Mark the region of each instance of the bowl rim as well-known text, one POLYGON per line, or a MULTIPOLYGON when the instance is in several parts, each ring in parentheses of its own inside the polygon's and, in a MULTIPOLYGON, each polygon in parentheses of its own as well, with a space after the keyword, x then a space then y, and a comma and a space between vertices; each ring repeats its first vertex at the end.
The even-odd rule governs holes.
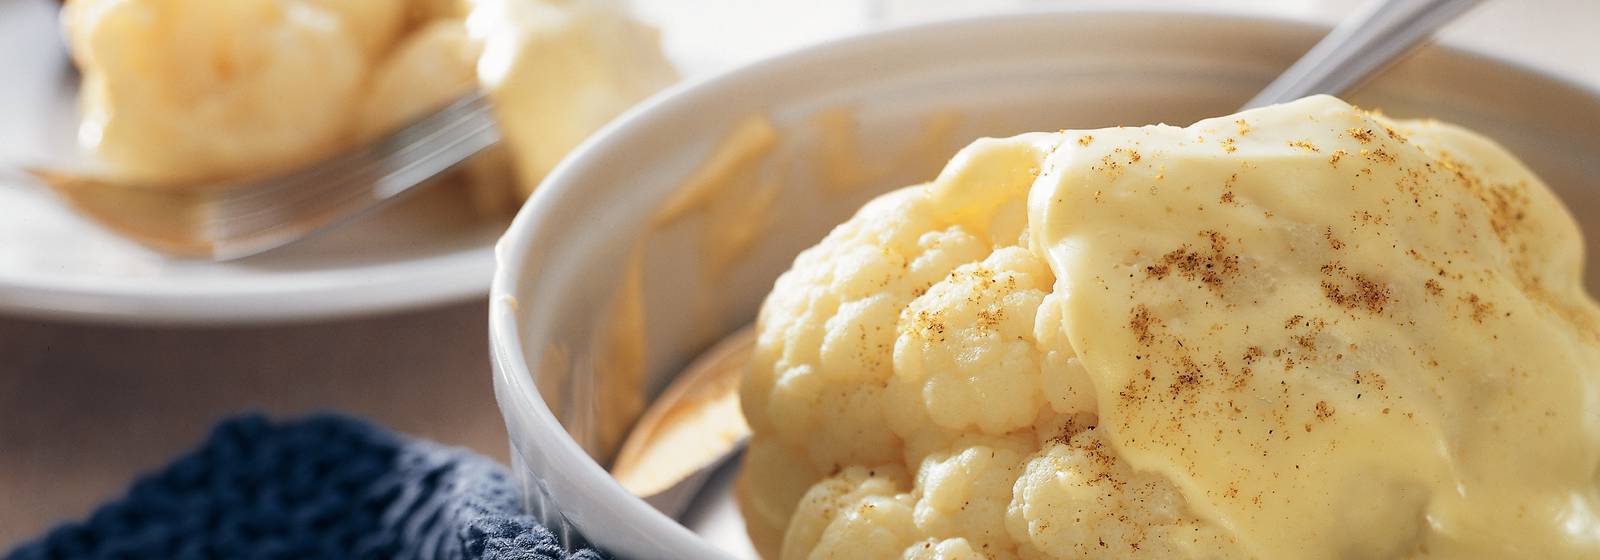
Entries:
MULTIPOLYGON (((1138 16, 1207 18, 1217 22, 1299 28, 1306 31, 1325 33, 1332 25, 1305 15, 1251 12, 1240 8, 1129 6, 1056 6, 947 18, 892 25, 817 42, 677 83, 630 108, 581 142, 544 178, 495 245, 495 267, 489 297, 489 337, 496 396, 510 432, 513 420, 505 400, 512 399, 533 413, 535 422, 521 427, 532 442, 508 441, 515 455, 518 447, 530 443, 568 478, 586 485, 584 493, 603 503, 582 505, 555 503, 563 521, 571 509, 606 510, 608 515, 654 536, 667 551, 691 551, 699 557, 724 558, 729 555, 625 490, 561 425, 533 382, 528 351, 523 346, 517 295, 539 275, 521 272, 548 232, 538 229, 547 217, 562 210, 584 183, 581 171, 613 157, 607 148, 646 128, 661 115, 677 111, 712 92, 725 90, 761 73, 844 52, 871 52, 875 44, 915 35, 936 34, 944 29, 1011 25, 1040 18, 1138 16)), ((1547 83, 1600 99, 1600 87, 1457 41, 1441 40, 1435 47, 1478 64, 1511 69, 1547 83)))

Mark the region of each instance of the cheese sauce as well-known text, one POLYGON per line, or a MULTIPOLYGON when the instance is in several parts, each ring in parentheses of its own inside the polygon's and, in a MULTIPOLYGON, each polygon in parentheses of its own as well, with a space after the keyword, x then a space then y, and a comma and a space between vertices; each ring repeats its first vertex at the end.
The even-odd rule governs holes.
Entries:
POLYGON ((1462 129, 1434 122, 1392 121, 1324 96, 1204 121, 1187 128, 1161 126, 1062 132, 1050 148, 1035 135, 1014 145, 1035 155, 1039 173, 1028 196, 1030 242, 1055 272, 1065 332, 1092 379, 1102 429, 1117 453, 1136 469, 1158 472, 1177 484, 1195 514, 1225 529, 1251 554, 1270 558, 1449 557, 1600 558, 1600 342, 1595 304, 1581 287, 1583 244, 1573 219, 1545 185, 1500 146, 1462 129))

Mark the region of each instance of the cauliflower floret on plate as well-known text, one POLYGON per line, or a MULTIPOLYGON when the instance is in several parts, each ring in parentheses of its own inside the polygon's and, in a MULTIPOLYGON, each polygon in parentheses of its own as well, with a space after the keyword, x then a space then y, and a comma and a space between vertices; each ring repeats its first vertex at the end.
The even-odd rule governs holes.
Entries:
POLYGON ((497 215, 517 206, 568 151, 627 107, 677 79, 674 70, 661 52, 656 32, 609 3, 530 0, 74 0, 61 15, 70 49, 82 73, 80 144, 103 164, 101 171, 126 180, 179 187, 282 171, 379 137, 481 86, 493 97, 495 114, 506 142, 468 161, 460 173, 473 205, 485 215, 497 215))
POLYGON ((427 23, 397 43, 392 53, 373 69, 365 100, 358 109, 357 137, 364 139, 375 138, 458 98, 476 88, 475 64, 480 49, 469 37, 460 20, 443 19, 427 23))
MULTIPOLYGON (((1009 140, 981 141, 961 153, 935 182, 882 195, 800 257, 776 283, 761 311, 756 352, 740 396, 754 434, 739 493, 752 540, 770 558, 1001 558, 1112 557, 1142 548, 1148 557, 1209 557, 1198 540, 1182 499, 1165 479, 1137 474, 1110 454, 1091 455, 1095 406, 1086 372, 1065 343, 1054 292, 1055 278, 1046 263, 1027 246, 1026 215, 1028 188, 1057 134, 1037 134, 1009 140), (1069 513, 1106 522, 1098 528, 1071 528, 1069 513), (1159 504, 1159 510, 1119 518, 1119 508, 1159 504)), ((1230 543, 1211 539, 1209 550, 1226 549, 1230 543)))
POLYGON ((126 175, 156 179, 215 177, 294 163, 344 143, 351 117, 360 98, 369 62, 396 38, 406 5, 402 0, 366 0, 359 2, 328 2, 305 0, 78 0, 67 4, 63 19, 72 53, 84 71, 82 139, 106 161, 126 175))

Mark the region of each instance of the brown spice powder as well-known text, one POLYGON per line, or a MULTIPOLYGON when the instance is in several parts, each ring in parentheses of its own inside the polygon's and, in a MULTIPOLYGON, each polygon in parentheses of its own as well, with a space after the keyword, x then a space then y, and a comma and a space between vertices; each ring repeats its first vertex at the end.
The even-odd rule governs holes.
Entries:
POLYGON ((1347 309, 1364 309, 1373 313, 1382 313, 1390 301, 1392 293, 1388 287, 1361 273, 1349 274, 1342 265, 1335 262, 1323 266, 1322 271, 1327 277, 1320 283, 1326 298, 1340 306, 1347 309), (1341 277, 1354 286, 1346 286, 1334 280, 1341 277))

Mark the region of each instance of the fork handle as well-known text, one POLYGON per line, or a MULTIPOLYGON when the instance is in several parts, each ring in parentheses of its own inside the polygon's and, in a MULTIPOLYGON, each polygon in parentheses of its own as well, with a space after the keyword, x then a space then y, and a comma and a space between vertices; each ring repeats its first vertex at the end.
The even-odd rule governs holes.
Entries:
POLYGON ((1480 2, 1482 0, 1369 0, 1352 16, 1344 20, 1294 64, 1246 104, 1244 110, 1284 102, 1319 93, 1338 94, 1348 90, 1409 51, 1440 28, 1480 2))

